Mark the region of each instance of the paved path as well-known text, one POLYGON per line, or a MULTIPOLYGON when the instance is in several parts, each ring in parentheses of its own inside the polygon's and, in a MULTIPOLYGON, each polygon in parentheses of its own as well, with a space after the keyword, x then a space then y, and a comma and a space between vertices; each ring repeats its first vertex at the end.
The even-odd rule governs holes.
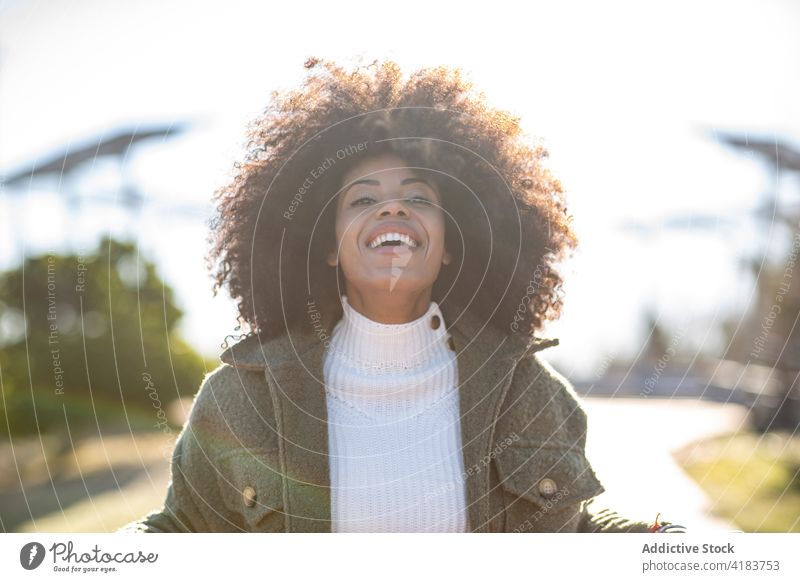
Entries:
POLYGON ((596 504, 611 508, 626 516, 651 522, 660 511, 663 519, 682 524, 693 530, 735 530, 737 526, 710 514, 711 502, 702 490, 675 462, 671 453, 695 441, 735 430, 743 425, 746 411, 743 407, 695 400, 624 398, 611 399, 585 397, 583 401, 589 417, 589 430, 587 438, 587 455, 607 491, 597 498, 596 504))
POLYGON ((67 452, 60 461, 51 461, 53 471, 67 463, 67 468, 55 474, 53 483, 43 479, 35 483, 28 483, 23 494, 18 486, 0 491, 0 515, 6 530, 21 532, 110 532, 160 506, 164 499, 170 475, 169 460, 175 437, 154 432, 131 435, 108 436, 103 439, 89 439, 78 442, 78 452, 67 452), (73 462, 80 457, 80 463, 73 462))

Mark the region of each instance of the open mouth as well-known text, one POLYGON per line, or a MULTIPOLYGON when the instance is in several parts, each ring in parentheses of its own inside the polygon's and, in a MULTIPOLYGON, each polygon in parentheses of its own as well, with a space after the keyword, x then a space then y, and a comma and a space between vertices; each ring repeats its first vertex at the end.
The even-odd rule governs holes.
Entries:
POLYGON ((407 234, 395 232, 388 232, 379 235, 367 242, 367 247, 370 249, 376 249, 390 247, 399 247, 404 246, 413 249, 417 248, 419 246, 419 242, 414 238, 407 234))

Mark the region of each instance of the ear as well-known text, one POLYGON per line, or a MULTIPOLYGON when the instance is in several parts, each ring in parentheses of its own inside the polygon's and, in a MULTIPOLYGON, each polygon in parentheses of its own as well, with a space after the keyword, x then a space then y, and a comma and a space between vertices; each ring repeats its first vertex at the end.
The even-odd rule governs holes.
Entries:
POLYGON ((444 265, 448 265, 452 262, 452 257, 450 253, 445 249, 443 253, 442 262, 444 265))
POLYGON ((332 267, 336 267, 338 263, 338 260, 336 251, 330 251, 326 260, 327 264, 332 267))

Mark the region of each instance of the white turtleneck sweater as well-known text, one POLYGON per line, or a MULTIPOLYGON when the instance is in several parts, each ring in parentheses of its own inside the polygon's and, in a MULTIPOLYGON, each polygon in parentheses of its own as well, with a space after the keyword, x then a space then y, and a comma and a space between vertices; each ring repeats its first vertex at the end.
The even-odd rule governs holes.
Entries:
POLYGON ((355 310, 342 295, 344 315, 334 328, 324 364, 328 418, 331 490, 332 532, 464 532, 467 528, 465 481, 462 453, 456 355, 448 346, 449 334, 437 302, 432 302, 423 317, 405 324, 384 324, 373 321, 355 310))

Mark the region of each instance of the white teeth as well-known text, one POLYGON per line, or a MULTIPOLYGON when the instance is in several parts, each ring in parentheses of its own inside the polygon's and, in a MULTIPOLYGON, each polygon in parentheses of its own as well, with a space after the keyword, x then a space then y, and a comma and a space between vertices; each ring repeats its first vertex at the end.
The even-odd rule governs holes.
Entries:
POLYGON ((384 242, 389 241, 398 241, 414 249, 418 245, 410 236, 400 233, 390 232, 379 235, 368 244, 369 248, 373 249, 379 246, 384 242))

